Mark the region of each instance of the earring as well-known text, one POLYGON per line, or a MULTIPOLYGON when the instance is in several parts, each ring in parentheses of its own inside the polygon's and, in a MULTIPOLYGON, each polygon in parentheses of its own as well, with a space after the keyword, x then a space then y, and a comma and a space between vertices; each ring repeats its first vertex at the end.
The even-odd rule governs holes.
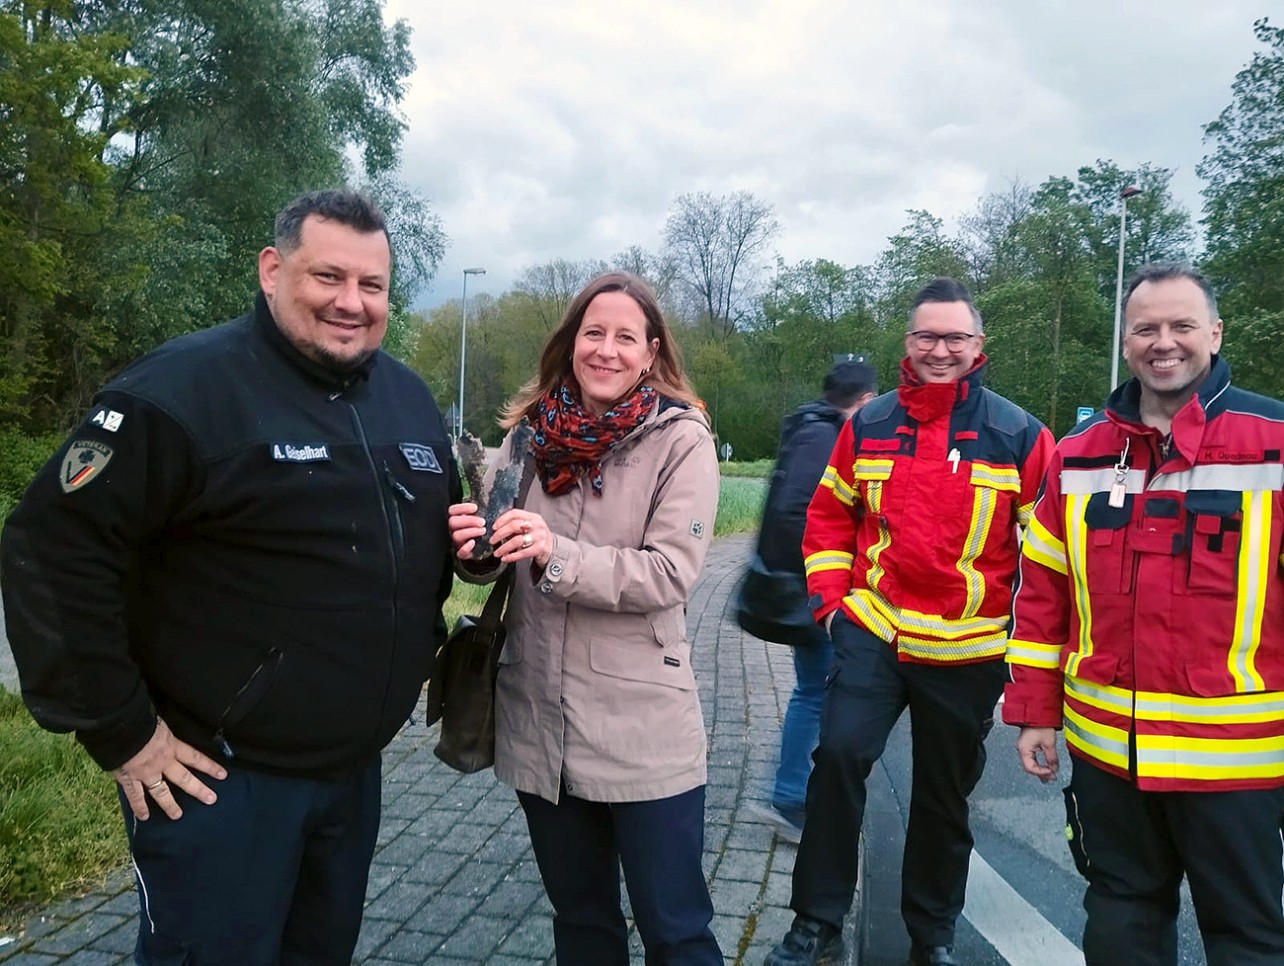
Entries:
POLYGON ((643 377, 649 374, 651 367, 647 366, 642 369, 640 375, 643 377))

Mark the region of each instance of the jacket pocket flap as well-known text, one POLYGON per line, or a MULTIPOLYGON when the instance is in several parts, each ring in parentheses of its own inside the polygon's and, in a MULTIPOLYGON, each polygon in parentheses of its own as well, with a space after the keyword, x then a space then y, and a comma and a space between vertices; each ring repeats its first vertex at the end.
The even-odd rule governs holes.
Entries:
POLYGON ((590 642, 590 665, 594 671, 608 676, 627 680, 658 684, 681 690, 694 690, 696 686, 693 671, 686 660, 663 649, 621 645, 599 639, 590 642))

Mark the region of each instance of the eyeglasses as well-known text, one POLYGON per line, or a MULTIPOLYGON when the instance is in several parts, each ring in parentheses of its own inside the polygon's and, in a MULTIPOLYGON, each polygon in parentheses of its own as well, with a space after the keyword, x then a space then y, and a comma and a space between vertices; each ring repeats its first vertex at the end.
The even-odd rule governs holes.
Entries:
POLYGON ((977 333, 965 333, 955 332, 940 334, 926 330, 910 331, 908 335, 917 349, 925 352, 932 351, 939 342, 943 341, 950 352, 957 352, 962 350, 976 337, 977 333))

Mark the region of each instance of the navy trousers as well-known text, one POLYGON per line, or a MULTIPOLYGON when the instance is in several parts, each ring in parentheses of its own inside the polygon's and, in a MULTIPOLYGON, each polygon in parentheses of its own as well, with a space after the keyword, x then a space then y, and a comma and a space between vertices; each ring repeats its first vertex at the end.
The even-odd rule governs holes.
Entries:
POLYGON ((1088 966, 1106 966, 1120 962, 1121 950, 1134 966, 1176 966, 1179 887, 1184 873, 1187 878, 1209 966, 1279 966, 1284 963, 1284 841, 1284 789, 1207 792, 1142 792, 1132 783, 1073 757, 1072 779, 1065 793, 1071 850, 1079 870, 1089 882, 1083 903, 1088 915, 1082 944, 1088 966))
POLYGON ((972 845, 967 798, 982 776, 985 760, 984 738, 992 728, 994 709, 1006 675, 1002 659, 949 667, 898 662, 896 650, 839 612, 830 626, 836 656, 822 708, 820 739, 808 788, 806 821, 794 869, 791 907, 797 912, 840 928, 851 904, 857 879, 858 843, 866 802, 866 781, 902 711, 908 706, 912 725, 912 788, 902 870, 902 915, 911 939, 925 946, 952 945, 955 922, 963 906, 972 845))
POLYGON ((644 946, 646 966, 723 966, 724 959, 710 927, 713 910, 702 867, 705 790, 703 786, 670 798, 632 803, 594 803, 568 795, 563 785, 558 805, 534 795, 519 792, 544 886, 554 910, 554 936, 558 966, 629 966, 626 926, 621 906, 620 869, 622 865, 634 919, 644 946))
POLYGON ((378 757, 349 777, 335 781, 276 776, 233 767, 222 782, 210 780, 219 800, 209 807, 171 786, 184 814, 177 822, 169 819, 155 806, 146 822, 136 820, 121 797, 139 893, 140 927, 135 953, 136 963, 160 966, 348 966, 359 935, 368 873, 380 821, 380 762, 378 757))

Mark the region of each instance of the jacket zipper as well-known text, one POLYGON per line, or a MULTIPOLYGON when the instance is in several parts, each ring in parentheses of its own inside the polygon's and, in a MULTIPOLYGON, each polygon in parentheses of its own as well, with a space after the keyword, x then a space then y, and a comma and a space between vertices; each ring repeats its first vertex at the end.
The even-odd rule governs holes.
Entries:
POLYGON ((278 647, 272 647, 265 655, 262 661, 236 693, 219 718, 213 738, 217 747, 229 759, 235 759, 235 753, 226 736, 226 731, 235 728, 259 702, 273 681, 283 659, 283 654, 278 647), (261 677, 270 664, 271 674, 261 677))
MULTIPOLYGON (((391 565, 392 593, 390 602, 391 630, 394 654, 389 664, 389 676, 383 692, 383 701, 386 702, 392 681, 392 670, 396 663, 395 656, 399 634, 399 618, 397 606, 397 597, 399 585, 399 565, 404 553, 404 530, 396 495, 390 492, 380 475, 359 413, 356 407, 345 399, 372 475, 384 523, 391 565)), ((385 714, 385 709, 382 704, 375 725, 376 733, 385 714)), ((388 482, 394 482, 386 462, 384 466, 388 482)), ((413 496, 407 489, 406 493, 413 501, 413 496)), ((336 400, 340 394, 336 393, 331 398, 336 400)), ((404 489, 398 482, 397 487, 404 489)))

